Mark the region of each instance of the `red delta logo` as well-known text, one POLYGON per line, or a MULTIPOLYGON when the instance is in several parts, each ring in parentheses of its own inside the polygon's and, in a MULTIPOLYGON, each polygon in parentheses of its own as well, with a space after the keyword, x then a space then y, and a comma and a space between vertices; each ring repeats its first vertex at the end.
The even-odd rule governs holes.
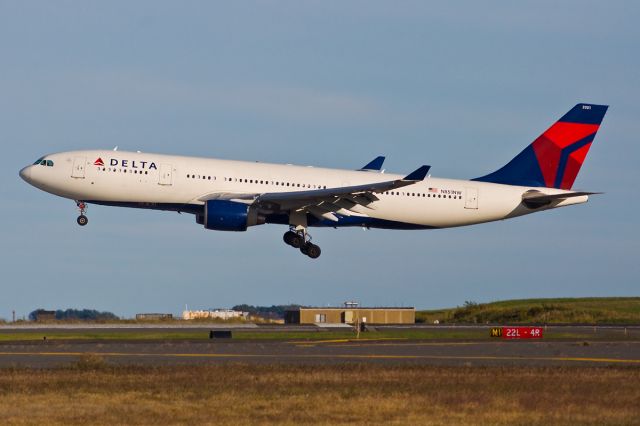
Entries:
MULTIPOLYGON (((119 159, 111 158, 109 162, 109 166, 125 168, 139 169, 158 170, 155 162, 135 160, 119 159)), ((101 157, 94 161, 94 165, 97 166, 104 167, 105 164, 101 157)))

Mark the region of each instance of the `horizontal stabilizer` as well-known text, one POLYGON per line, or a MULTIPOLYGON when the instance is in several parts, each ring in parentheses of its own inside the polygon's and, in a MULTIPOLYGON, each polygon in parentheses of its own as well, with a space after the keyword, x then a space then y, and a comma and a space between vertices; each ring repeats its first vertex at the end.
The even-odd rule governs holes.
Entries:
POLYGON ((575 192, 555 194, 544 194, 538 191, 526 191, 522 196, 522 200, 524 204, 528 207, 532 208, 536 208, 544 206, 549 204, 554 201, 564 200, 569 198, 585 196, 591 195, 602 194, 597 192, 575 192))

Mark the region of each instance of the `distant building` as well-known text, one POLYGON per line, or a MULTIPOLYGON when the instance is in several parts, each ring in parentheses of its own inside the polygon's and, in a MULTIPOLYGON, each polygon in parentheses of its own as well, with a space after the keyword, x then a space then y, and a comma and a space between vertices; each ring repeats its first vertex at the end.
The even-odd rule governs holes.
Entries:
POLYGON ((45 321, 56 320, 56 311, 50 311, 42 309, 37 309, 33 314, 35 321, 45 321))
POLYGON ((173 315, 170 313, 138 313, 140 314, 136 314, 136 320, 162 320, 173 319, 173 315))
POLYGON ((301 307, 290 309, 285 311, 285 323, 290 324, 308 324, 339 323, 354 324, 358 323, 375 324, 415 324, 415 307, 359 307, 357 303, 353 302, 347 302, 344 307, 301 307))
POLYGON ((235 319, 247 319, 249 314, 248 312, 244 312, 227 309, 217 309, 213 310, 198 310, 194 311, 188 310, 183 311, 182 317, 184 320, 203 319, 220 319, 224 320, 235 319))

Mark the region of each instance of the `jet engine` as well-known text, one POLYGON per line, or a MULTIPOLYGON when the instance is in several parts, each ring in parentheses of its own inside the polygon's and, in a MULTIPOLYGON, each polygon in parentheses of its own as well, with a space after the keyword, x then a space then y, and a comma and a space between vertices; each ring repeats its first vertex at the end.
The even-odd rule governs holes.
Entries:
POLYGON ((265 223, 264 218, 257 214, 257 210, 252 208, 246 204, 225 200, 209 200, 205 202, 204 215, 202 218, 197 218, 198 223, 202 223, 206 229, 222 231, 246 231, 247 227, 265 223))

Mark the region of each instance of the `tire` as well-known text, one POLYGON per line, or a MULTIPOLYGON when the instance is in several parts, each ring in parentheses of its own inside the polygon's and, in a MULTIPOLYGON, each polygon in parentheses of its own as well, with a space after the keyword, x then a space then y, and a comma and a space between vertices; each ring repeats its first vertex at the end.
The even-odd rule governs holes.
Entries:
POLYGON ((295 248, 301 248, 303 245, 303 239, 300 235, 296 234, 295 234, 291 241, 291 244, 289 244, 295 248))
POLYGON ((315 259, 319 257, 321 254, 321 250, 319 246, 313 244, 309 244, 307 248, 307 253, 306 253, 311 259, 315 259))
POLYGON ((78 225, 83 226, 87 225, 88 221, 88 218, 84 215, 80 215, 77 219, 77 221, 78 225))
POLYGON ((294 232, 290 231, 288 231, 283 235, 283 239, 286 244, 291 246, 295 248, 300 248, 302 245, 303 241, 302 237, 298 234, 294 232))
POLYGON ((295 237, 295 233, 288 231, 283 236, 283 240, 285 243, 286 244, 292 246, 293 237, 295 237))

